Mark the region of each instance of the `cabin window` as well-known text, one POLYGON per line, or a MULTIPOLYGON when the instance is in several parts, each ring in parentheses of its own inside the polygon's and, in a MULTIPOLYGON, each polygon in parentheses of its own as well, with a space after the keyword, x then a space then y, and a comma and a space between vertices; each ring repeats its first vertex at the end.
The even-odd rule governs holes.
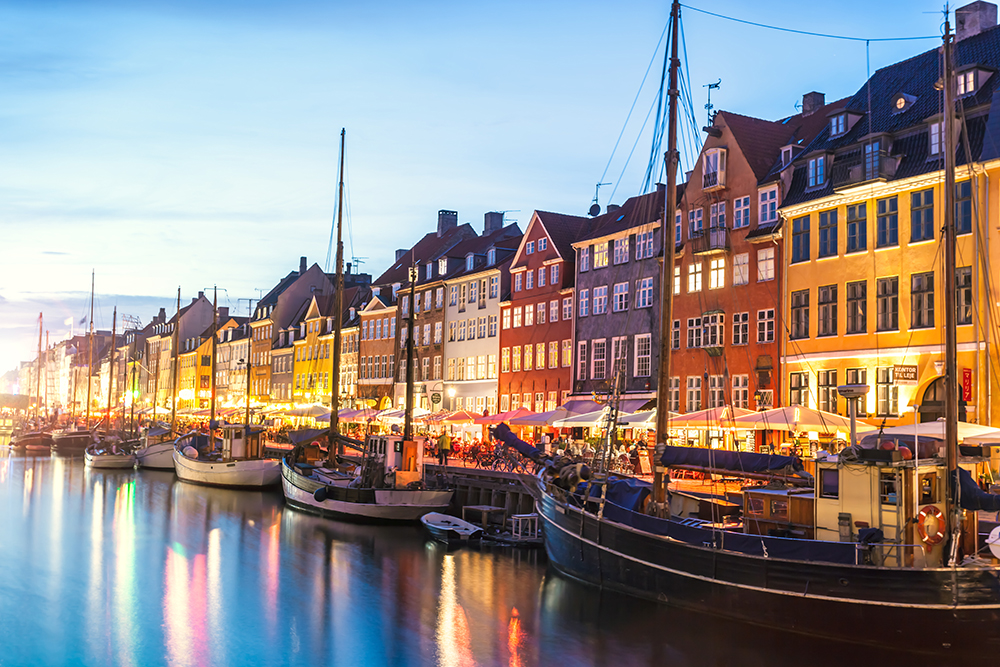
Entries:
POLYGON ((839 470, 833 469, 824 469, 820 471, 820 498, 833 498, 835 499, 839 497, 839 470))
POLYGON ((770 518, 775 519, 788 520, 788 499, 772 499, 770 502, 770 518))
POLYGON ((884 505, 898 505, 897 480, 896 476, 892 474, 888 475, 884 474, 880 476, 879 487, 880 502, 884 505))
POLYGON ((749 497, 747 504, 748 510, 751 515, 763 516, 764 512, 764 501, 762 498, 754 497, 749 497))
POLYGON ((920 485, 920 505, 938 502, 937 487, 937 477, 936 473, 928 473, 919 476, 920 485))

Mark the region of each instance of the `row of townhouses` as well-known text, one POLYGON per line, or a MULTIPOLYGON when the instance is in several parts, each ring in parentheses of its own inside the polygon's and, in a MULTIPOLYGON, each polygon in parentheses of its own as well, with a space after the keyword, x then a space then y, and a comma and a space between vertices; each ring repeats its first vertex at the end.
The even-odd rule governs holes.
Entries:
MULTIPOLYGON (((423 408, 495 413, 523 407, 542 413, 564 404, 579 413, 612 399, 628 412, 655 402, 662 336, 672 349, 670 391, 661 403, 680 413, 729 404, 751 409, 800 404, 844 414, 837 384, 864 383, 871 387, 863 412, 890 425, 937 418, 942 412, 943 280, 956 280, 963 409, 968 420, 991 424, 1000 392, 994 336, 1000 300, 991 268, 1000 249, 997 219, 1000 202, 1000 38, 994 5, 980 2, 963 9, 956 43, 958 113, 956 206, 959 268, 956 276, 941 275, 944 173, 940 52, 934 49, 877 71, 851 97, 829 102, 821 92, 804 93, 798 114, 771 122, 722 110, 714 115, 696 164, 670 203, 662 186, 591 217, 535 211, 523 231, 496 212, 486 213, 482 229, 459 223, 457 211, 440 210, 436 229, 395 254, 395 262, 376 278, 347 270, 342 312, 334 312, 334 277, 304 260, 256 303, 248 319, 229 315, 201 294, 170 316, 165 308, 145 327, 112 340, 108 331, 95 338, 95 368, 90 374, 92 401, 106 400, 110 381, 117 401, 168 407, 176 372, 179 407, 205 407, 211 397, 211 337, 216 336, 216 389, 219 405, 275 405, 330 404, 331 374, 340 372, 341 406, 397 408, 404 404, 407 340, 413 338, 416 403, 423 408), (670 332, 659 331, 665 242, 674 243, 675 263, 669 268, 674 318, 670 332), (333 329, 338 319, 342 328, 341 366, 333 369, 333 329)), ((76 336, 46 350, 48 402, 79 410, 88 379, 85 336, 76 336)), ((20 385, 28 390, 36 364, 25 364, 20 385)))

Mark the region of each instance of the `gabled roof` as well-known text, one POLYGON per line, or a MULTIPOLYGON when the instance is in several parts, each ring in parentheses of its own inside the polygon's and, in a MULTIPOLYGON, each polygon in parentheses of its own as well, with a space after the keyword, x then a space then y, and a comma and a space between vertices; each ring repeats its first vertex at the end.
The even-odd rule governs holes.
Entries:
POLYGON ((435 279, 452 279, 467 275, 479 273, 485 270, 496 268, 501 262, 489 267, 484 263, 477 263, 471 270, 466 268, 465 259, 469 253, 485 256, 491 247, 506 249, 513 251, 521 244, 523 236, 517 224, 512 223, 487 235, 466 239, 445 254, 449 257, 460 261, 456 261, 453 268, 446 274, 435 279))
POLYGON ((555 213, 546 211, 536 210, 534 213, 511 265, 512 266, 521 260, 524 250, 524 239, 529 235, 534 224, 541 224, 553 248, 564 261, 572 262, 575 258, 575 253, 571 245, 585 235, 591 228, 593 220, 585 217, 555 213))
POLYGON ((408 270, 414 260, 423 264, 436 260, 464 239, 478 236, 469 223, 465 223, 456 227, 449 229, 440 237, 434 232, 427 233, 399 259, 394 262, 373 284, 378 285, 391 285, 396 283, 405 284, 409 283, 408 270))
POLYGON ((619 208, 596 217, 591 220, 590 231, 579 238, 577 242, 584 241, 588 239, 608 236, 643 225, 647 225, 662 219, 665 194, 665 188, 659 188, 652 192, 627 199, 619 208))

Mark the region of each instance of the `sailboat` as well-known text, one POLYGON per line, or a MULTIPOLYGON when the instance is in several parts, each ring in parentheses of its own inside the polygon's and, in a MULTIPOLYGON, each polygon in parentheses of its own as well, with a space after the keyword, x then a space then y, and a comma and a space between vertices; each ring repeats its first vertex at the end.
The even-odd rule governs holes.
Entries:
POLYGON ((297 509, 326 516, 367 521, 415 521, 425 514, 446 509, 452 501, 454 490, 426 488, 423 478, 422 452, 412 437, 411 419, 413 398, 412 384, 412 336, 408 338, 407 357, 407 374, 406 425, 403 435, 380 436, 371 434, 364 443, 339 434, 339 378, 344 281, 344 264, 342 234, 342 218, 344 186, 344 145, 346 132, 342 129, 337 224, 336 280, 333 311, 334 329, 331 404, 330 448, 327 465, 317 465, 301 460, 303 448, 297 447, 281 461, 281 480, 286 502, 297 509), (328 462, 336 459, 334 444, 360 451, 360 463, 351 474, 328 462))
MULTIPOLYGON (((211 381, 211 413, 209 434, 189 433, 181 436, 174 441, 172 454, 176 475, 183 481, 205 485, 236 488, 260 488, 278 484, 280 477, 280 465, 278 459, 263 458, 262 435, 264 431, 251 429, 249 421, 244 425, 221 425, 221 437, 215 437, 215 364, 217 333, 217 307, 213 299, 213 316, 211 356, 212 362, 211 381)), ((174 338, 181 322, 178 315, 174 338)))
MULTIPOLYGON (((965 469, 976 461, 958 458, 956 336, 954 224, 954 113, 945 113, 945 231, 943 235, 946 333, 944 351, 947 392, 946 456, 909 460, 902 451, 849 449, 837 456, 822 456, 816 460, 816 478, 810 479, 792 457, 666 446, 665 409, 658 410, 659 471, 652 487, 610 475, 592 476, 577 462, 549 458, 499 424, 496 438, 545 464, 533 483, 549 561, 561 572, 592 585, 752 624, 852 643, 894 646, 906 651, 985 656, 1000 648, 1000 550, 994 545, 1000 530, 986 542, 995 554, 983 556, 975 540, 977 510, 1000 510, 1000 497, 981 491, 965 469), (691 465, 728 474, 781 472, 789 484, 743 489, 743 529, 722 522, 710 523, 677 513, 681 503, 671 503, 660 470, 691 465), (768 522, 797 528, 793 531, 763 530, 768 522)), ((673 40, 670 79, 670 136, 667 207, 675 200, 678 1, 671 10, 673 40)), ((954 109, 950 24, 944 23, 944 109, 954 109)), ((858 397, 867 394, 867 385, 844 385, 838 388, 856 416, 858 397)), ((659 397, 668 395, 661 380, 669 377, 669 342, 664 343, 659 397)), ((671 288, 664 281, 662 319, 669 327, 671 288)), ((672 243, 666 243, 664 266, 673 266, 672 243)))
POLYGON ((52 450, 61 453, 78 453, 83 451, 94 442, 95 438, 90 423, 90 417, 93 356, 93 344, 94 332, 93 327, 95 274, 92 270, 92 288, 91 293, 89 331, 87 338, 88 342, 87 385, 87 402, 85 414, 85 421, 81 429, 75 422, 59 432, 54 434, 51 446, 52 450))
POLYGON ((42 345, 43 317, 41 312, 38 319, 39 330, 38 355, 36 361, 36 372, 35 407, 33 419, 29 422, 13 430, 10 445, 13 449, 23 451, 48 451, 52 443, 52 436, 48 429, 42 426, 43 419, 39 416, 38 407, 41 400, 40 382, 43 369, 42 345))

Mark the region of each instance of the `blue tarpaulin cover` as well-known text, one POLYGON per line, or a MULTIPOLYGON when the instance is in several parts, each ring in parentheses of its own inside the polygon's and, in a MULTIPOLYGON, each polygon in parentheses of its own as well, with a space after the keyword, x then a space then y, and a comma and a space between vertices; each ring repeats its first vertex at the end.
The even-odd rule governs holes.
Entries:
POLYGON ((321 437, 325 437, 329 430, 330 429, 300 429, 302 430, 288 431, 288 438, 292 444, 298 444, 311 441, 321 437))
MULTIPOLYGON (((630 478, 626 479, 614 479, 610 480, 605 500, 618 506, 633 511, 639 511, 646 497, 650 495, 652 487, 650 483, 637 479, 630 478)), ((577 495, 588 500, 600 499, 603 484, 599 482, 593 484, 593 488, 586 482, 581 482, 577 488, 577 495)))
POLYGON ((961 494, 960 499, 960 504, 962 508, 967 510, 1000 511, 1000 495, 994 495, 982 490, 978 485, 968 470, 958 467, 961 494))
POLYGON ((666 446, 660 461, 667 466, 692 466, 740 472, 760 473, 780 470, 790 466, 797 470, 802 468, 801 462, 794 457, 691 447, 666 446))
POLYGON ((512 432, 507 424, 501 423, 492 429, 493 437, 502 442, 506 445, 512 447, 522 455, 530 459, 537 461, 542 452, 536 448, 520 439, 512 432))

